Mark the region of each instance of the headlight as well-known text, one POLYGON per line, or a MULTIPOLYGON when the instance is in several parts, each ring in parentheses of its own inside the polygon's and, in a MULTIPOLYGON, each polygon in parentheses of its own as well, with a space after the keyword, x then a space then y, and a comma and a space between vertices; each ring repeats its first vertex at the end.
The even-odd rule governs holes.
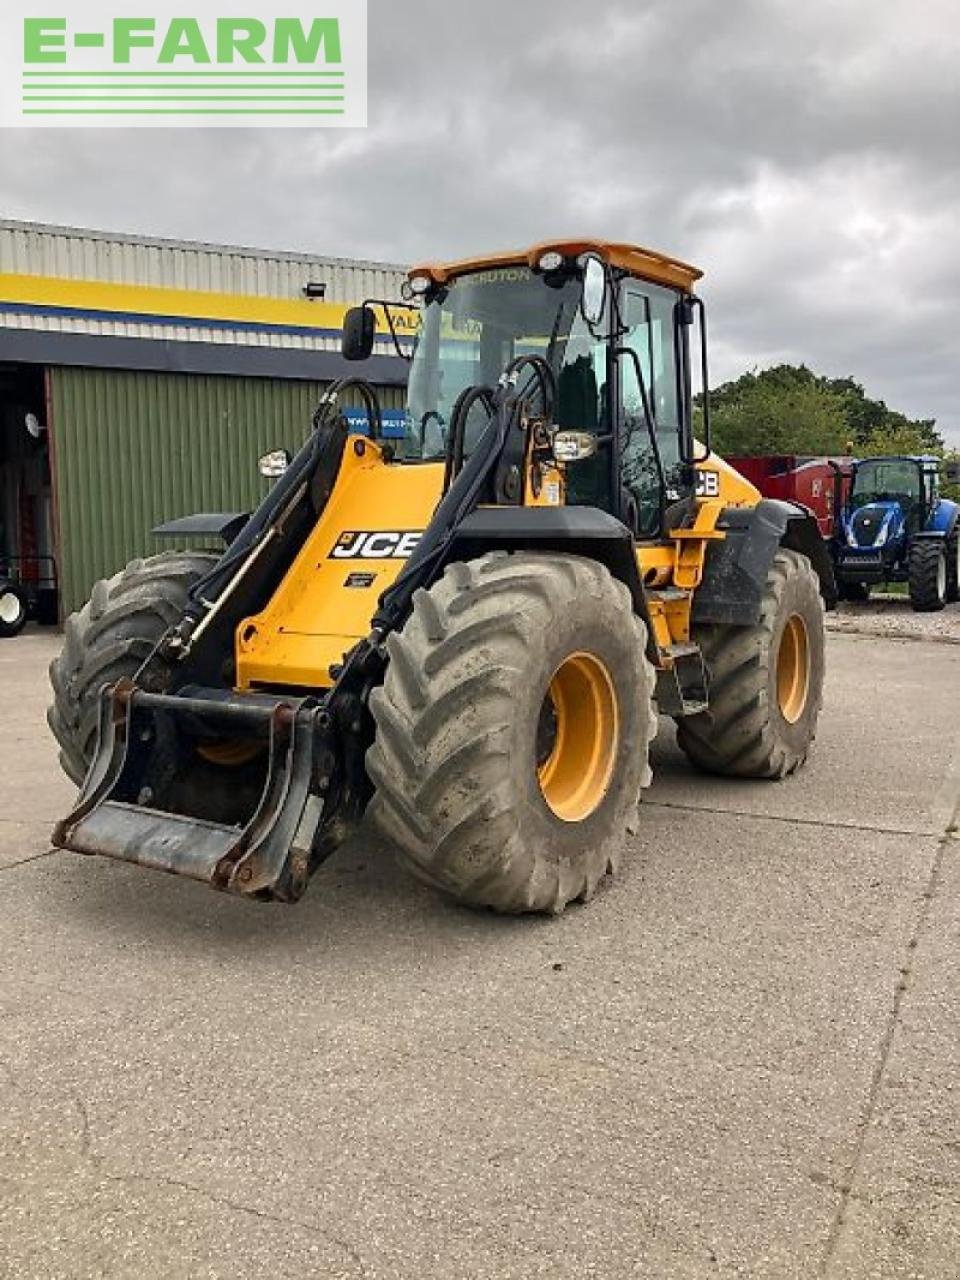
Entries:
POLYGON ((424 275, 415 275, 406 282, 408 292, 411 298, 417 298, 422 297, 431 289, 433 282, 430 276, 424 275))
POLYGON ((290 465, 291 459, 290 453, 284 449, 279 449, 264 455, 259 459, 258 468, 261 476, 270 479, 277 479, 284 475, 290 465))
POLYGON ((572 431, 558 431, 552 438, 552 449, 554 457, 558 462, 564 463, 577 462, 591 457, 597 452, 597 443, 596 438, 592 433, 572 431))
POLYGON ((542 255, 538 262, 538 267, 541 272, 545 273, 549 273, 557 271, 561 269, 564 263, 564 259, 562 254, 556 251, 549 251, 542 255))

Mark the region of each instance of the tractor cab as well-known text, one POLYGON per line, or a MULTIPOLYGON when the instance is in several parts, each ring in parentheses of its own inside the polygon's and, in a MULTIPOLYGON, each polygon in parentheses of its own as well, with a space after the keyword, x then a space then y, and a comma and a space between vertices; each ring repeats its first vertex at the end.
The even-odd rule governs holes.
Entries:
POLYGON ((844 534, 849 547, 859 549, 890 549, 884 561, 894 563, 904 551, 903 540, 924 529, 938 502, 938 462, 937 458, 904 456, 866 459, 855 464, 847 507, 843 514, 844 534))

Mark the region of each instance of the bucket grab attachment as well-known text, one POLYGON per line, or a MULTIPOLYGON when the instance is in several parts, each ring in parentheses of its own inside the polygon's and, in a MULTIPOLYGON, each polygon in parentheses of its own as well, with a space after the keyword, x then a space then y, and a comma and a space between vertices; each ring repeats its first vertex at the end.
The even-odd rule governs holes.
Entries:
POLYGON ((250 694, 188 686, 174 695, 145 692, 128 679, 103 692, 100 701, 98 747, 75 808, 54 830, 53 845, 85 854, 99 854, 207 882, 214 888, 256 898, 293 902, 301 897, 317 861, 315 839, 322 817, 332 755, 323 743, 329 718, 317 699, 250 694))

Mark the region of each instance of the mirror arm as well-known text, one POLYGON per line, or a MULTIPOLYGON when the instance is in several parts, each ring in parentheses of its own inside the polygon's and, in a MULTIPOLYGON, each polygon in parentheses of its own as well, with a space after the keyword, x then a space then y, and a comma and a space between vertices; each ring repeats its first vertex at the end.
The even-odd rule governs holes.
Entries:
POLYGON ((381 299, 366 299, 361 306, 366 308, 381 307, 383 311, 394 347, 398 356, 408 363, 412 363, 413 355, 402 348, 396 325, 393 313, 393 308, 398 308, 419 313, 419 308, 411 304, 403 302, 391 302, 381 299))

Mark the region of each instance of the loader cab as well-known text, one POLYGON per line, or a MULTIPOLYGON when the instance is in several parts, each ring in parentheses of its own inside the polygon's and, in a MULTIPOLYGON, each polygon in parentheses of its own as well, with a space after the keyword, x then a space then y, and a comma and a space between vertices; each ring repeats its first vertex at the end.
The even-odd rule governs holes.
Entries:
MULTIPOLYGON (((695 480, 690 383, 692 309, 681 271, 673 264, 676 282, 634 275, 620 255, 594 250, 563 252, 567 246, 549 246, 521 261, 462 264, 453 269, 426 268, 413 271, 407 297, 421 302, 420 325, 409 374, 406 431, 397 458, 408 465, 443 459, 456 399, 470 386, 495 387, 504 368, 519 355, 538 355, 547 361, 557 381, 557 402, 554 416, 557 429, 591 435, 595 445, 588 457, 566 464, 566 504, 598 507, 620 518, 642 541, 663 535, 670 510, 693 500, 695 480)), ((482 403, 475 404, 465 430, 465 452, 468 457, 488 424, 482 403)), ((651 275, 671 275, 661 263, 651 262, 651 275)))

